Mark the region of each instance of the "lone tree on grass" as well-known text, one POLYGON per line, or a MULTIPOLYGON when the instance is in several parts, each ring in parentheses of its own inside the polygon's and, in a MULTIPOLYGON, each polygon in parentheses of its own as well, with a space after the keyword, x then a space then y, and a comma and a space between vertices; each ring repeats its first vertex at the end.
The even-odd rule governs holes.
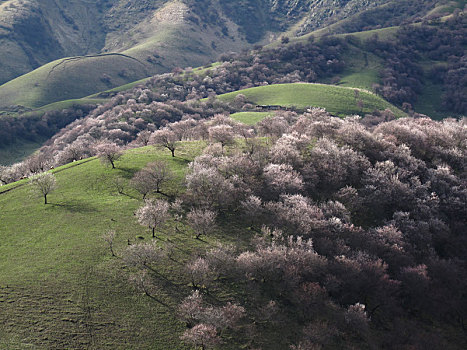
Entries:
POLYGON ((47 195, 51 192, 56 188, 56 179, 54 175, 50 173, 41 173, 32 177, 31 176, 30 182, 34 190, 35 191, 44 197, 44 204, 47 204, 47 195))
POLYGON ((170 150, 173 158, 174 156, 175 158, 175 150, 177 146, 178 142, 178 138, 176 134, 172 131, 167 129, 161 129, 153 133, 152 138, 152 143, 160 145, 170 150))
POLYGON ((112 165, 112 169, 115 169, 115 161, 119 159, 122 155, 122 152, 120 148, 114 143, 102 143, 97 146, 96 147, 96 152, 98 157, 104 165, 112 165))
POLYGON ((144 168, 137 172, 131 181, 132 186, 139 192, 143 195, 143 199, 145 199, 147 195, 153 191, 157 193, 162 193, 161 190, 162 185, 169 181, 173 178, 173 174, 166 161, 156 161, 151 163, 150 163, 144 168))
POLYGON ((139 192, 143 197, 143 201, 149 193, 154 190, 153 184, 151 180, 151 176, 148 170, 146 169, 141 169, 134 175, 130 182, 133 188, 139 192))
POLYGON ((161 186, 173 178, 173 174, 167 162, 162 160, 160 160, 148 164, 146 167, 149 173, 154 189, 156 193, 161 193, 161 186))
POLYGON ((155 230, 161 226, 166 222, 169 217, 169 203, 164 200, 157 200, 153 201, 147 199, 145 205, 141 207, 137 210, 136 215, 140 224, 147 226, 152 229, 152 237, 155 237, 155 230))
POLYGON ((103 239, 108 245, 112 255, 114 257, 116 256, 114 250, 113 251, 114 246, 114 242, 116 234, 116 231, 114 230, 108 230, 102 237, 103 239))

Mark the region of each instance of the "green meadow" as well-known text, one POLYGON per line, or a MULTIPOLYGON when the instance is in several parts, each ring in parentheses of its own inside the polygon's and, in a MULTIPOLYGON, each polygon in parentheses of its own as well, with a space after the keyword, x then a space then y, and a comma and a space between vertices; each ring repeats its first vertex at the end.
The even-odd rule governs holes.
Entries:
POLYGON ((331 113, 340 116, 357 114, 361 115, 378 110, 391 109, 397 117, 405 116, 404 112, 373 93, 364 90, 358 89, 358 98, 356 98, 356 89, 352 88, 321 84, 296 83, 292 84, 278 84, 251 88, 225 94, 217 96, 220 99, 227 102, 232 101, 239 94, 244 94, 249 102, 260 105, 278 105, 286 107, 294 107, 301 111, 311 107, 317 107, 324 108, 331 113), (361 106, 357 105, 360 98, 363 103, 361 106))

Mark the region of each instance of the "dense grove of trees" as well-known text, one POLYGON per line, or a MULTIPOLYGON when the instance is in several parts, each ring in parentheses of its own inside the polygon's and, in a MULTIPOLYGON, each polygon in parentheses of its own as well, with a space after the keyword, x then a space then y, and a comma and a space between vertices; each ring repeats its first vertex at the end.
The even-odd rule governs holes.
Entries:
MULTIPOLYGON (((213 69, 208 76, 197 74, 189 69, 182 73, 177 69, 173 73, 154 76, 147 85, 116 95, 108 104, 100 106, 89 115, 91 119, 98 118, 106 121, 106 131, 114 130, 111 138, 126 143, 132 140, 137 132, 147 127, 148 123, 158 126, 163 122, 180 120, 183 114, 198 114, 202 111, 180 102, 208 97, 208 96, 266 84, 303 81, 312 82, 321 77, 339 72, 343 66, 340 58, 345 44, 339 40, 328 40, 321 43, 298 44, 238 55, 224 55, 222 65, 213 69), (122 134, 118 129, 114 120, 117 114, 120 123, 128 123, 122 134), (130 117, 135 117, 138 123, 134 124, 130 117)), ((73 121, 87 115, 96 106, 75 106, 67 110, 48 112, 40 117, 0 117, 0 144, 9 144, 19 136, 29 139, 48 138, 73 121)), ((216 111, 203 111, 203 117, 211 116, 220 111, 218 106, 216 111)), ((70 130, 78 124, 71 124, 66 130, 70 130)), ((101 137, 94 132, 93 137, 101 137)), ((226 111, 225 106, 222 111, 226 111)))
MULTIPOLYGON (((139 224, 150 229, 153 239, 149 242, 130 242, 124 251, 114 251, 115 231, 108 231, 103 237, 113 256, 121 257, 132 284, 158 303, 157 290, 165 287, 157 267, 172 259, 174 241, 159 242, 157 234, 171 224, 176 231, 186 227, 196 240, 208 236, 227 223, 233 223, 252 239, 238 247, 221 245, 199 251, 185 264, 182 285, 192 289, 178 306, 177 314, 187 327, 180 339, 186 344, 203 349, 217 348, 224 341, 242 342, 242 348, 267 348, 268 342, 278 341, 295 350, 336 348, 343 349, 417 349, 462 348, 466 346, 467 284, 467 127, 466 120, 445 119, 442 123, 425 118, 396 118, 388 109, 362 117, 335 118, 319 108, 300 113, 280 111, 251 127, 235 122, 226 114, 249 106, 242 94, 229 104, 216 100, 213 95, 248 87, 283 82, 312 81, 344 69, 343 53, 352 41, 325 37, 321 42, 298 43, 236 56, 224 55, 221 64, 205 75, 190 70, 155 76, 148 84, 117 95, 92 111, 69 112, 70 119, 80 117, 55 135, 39 153, 11 167, 0 167, 0 182, 7 183, 33 174, 31 185, 47 200, 47 194, 55 188, 55 179, 43 172, 51 167, 95 155, 113 168, 124 148, 159 144, 175 158, 180 141, 205 140, 210 144, 189 165, 180 197, 164 194, 165 186, 173 177, 166 162, 149 163, 132 177, 130 184, 145 200, 134 214, 139 224), (229 302, 216 301, 216 290, 240 298, 229 302)), ((378 91, 398 104, 413 103, 421 86, 422 69, 413 61, 422 57, 439 58, 449 63, 431 70, 431 77, 446 85, 446 103, 456 110, 465 113, 465 70, 463 17, 456 16, 442 25, 442 33, 428 26, 404 28, 398 33, 409 49, 405 49, 398 41, 391 43, 371 39, 362 44, 387 61, 378 91)), ((44 122, 58 120, 61 114, 49 113, 44 122)), ((122 192, 122 179, 118 177, 114 185, 122 192)))
POLYGON ((51 137, 67 125, 75 120, 86 116, 90 111, 96 107, 95 105, 75 105, 70 108, 59 111, 51 111, 41 115, 21 116, 17 117, 7 116, 0 116, 0 146, 8 145, 15 142, 18 138, 32 141, 36 141, 51 137))
POLYGON ((386 68, 381 72, 382 78, 382 84, 376 87, 376 91, 389 101, 401 105, 405 102, 414 103, 422 88, 422 82, 424 77, 437 84, 441 84, 444 90, 443 101, 443 106, 445 110, 463 114, 467 113, 467 90, 466 81, 467 63, 465 57, 465 47, 467 43, 467 18, 463 15, 456 15, 444 22, 438 23, 436 27, 424 24, 419 26, 405 26, 397 33, 397 40, 391 42, 378 40, 376 36, 365 42, 365 48, 386 60, 386 68), (428 70, 423 70, 420 63, 427 59, 442 62, 428 70))
MULTIPOLYGON (((221 245, 196 254, 186 265, 186 281, 195 291, 180 303, 178 314, 188 327, 180 339, 194 347, 215 348, 227 339, 248 343, 249 348, 266 348, 272 334, 281 334, 281 342, 288 341, 291 349, 360 348, 419 349, 460 348, 464 347, 467 279, 467 180, 465 167, 467 154, 467 124, 451 119, 439 122, 424 118, 408 118, 396 120, 383 115, 378 123, 375 116, 336 118, 317 108, 300 115, 293 112, 279 112, 251 128, 220 115, 207 120, 186 120, 167 125, 165 130, 185 135, 179 139, 207 139, 211 144, 190 165, 185 181, 186 191, 181 197, 147 202, 136 212, 139 222, 155 231, 167 222, 190 227, 196 238, 215 232, 217 223, 233 220, 251 235, 251 244, 246 248, 221 245), (232 289, 243 298, 229 303, 213 303, 211 291, 232 289), (224 135, 221 139, 210 137, 210 130, 221 128, 224 135), (460 335, 456 341, 449 336, 452 331, 460 335), (222 145, 224 138, 232 141, 222 145)), ((122 253, 123 261, 135 271, 130 278, 136 287, 152 298, 161 286, 156 266, 171 258, 171 247, 168 243, 136 243, 122 253)), ((106 234, 106 240, 111 248, 112 235, 106 234)))

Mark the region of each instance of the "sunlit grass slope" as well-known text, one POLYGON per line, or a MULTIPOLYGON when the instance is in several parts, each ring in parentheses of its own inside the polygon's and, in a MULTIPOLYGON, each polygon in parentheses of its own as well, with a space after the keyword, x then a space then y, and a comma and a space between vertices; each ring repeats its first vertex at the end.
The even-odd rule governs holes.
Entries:
POLYGON ((231 115, 231 119, 232 118, 237 121, 247 125, 253 125, 257 123, 265 118, 274 114, 273 112, 239 112, 231 115))
MULTIPOLYGON (((112 259, 100 236, 108 229, 117 230, 117 251, 124 249, 129 238, 133 243, 141 237, 150 241, 150 233, 137 223, 133 213, 143 202, 139 196, 127 187, 124 195, 118 194, 111 182, 114 177, 121 176, 127 179, 136 171, 150 161, 166 159, 177 176, 176 180, 165 188, 167 194, 172 195, 178 190, 189 160, 200 151, 201 143, 186 143, 178 152, 178 157, 171 159, 170 153, 151 147, 129 151, 117 164, 117 169, 104 168, 97 160, 86 160, 56 170, 58 188, 50 197, 50 205, 44 205, 41 199, 31 194, 28 185, 13 184, 0 188, 0 192, 11 189, 0 196, 0 349, 84 349, 183 349, 178 338, 185 327, 175 319, 173 308, 189 290, 176 279, 181 273, 181 263, 187 256, 179 254, 179 260, 171 266, 160 266, 161 272, 174 282, 158 292, 158 296, 167 306, 155 302, 135 292, 126 281, 118 259, 112 259)), ((215 239, 206 236, 205 242, 194 240, 190 234, 182 233, 175 234, 170 228, 159 234, 160 242, 169 239, 184 246, 189 251, 198 247, 203 248, 215 239)))
MULTIPOLYGON (((157 231, 155 240, 162 248, 167 241, 173 245, 173 253, 170 259, 166 258, 154 267, 157 271, 157 290, 152 299, 136 291, 128 281, 128 268, 121 262, 122 251, 130 244, 152 241, 150 230, 138 224, 134 213, 143 203, 142 196, 129 186, 129 181, 135 172, 151 161, 166 160, 175 175, 174 180, 162 187, 163 195, 151 195, 152 198, 174 199, 184 192, 183 182, 188 163, 205 148, 206 142, 183 142, 176 151, 176 157, 172 158, 168 150, 151 146, 127 151, 116 164, 116 169, 105 168, 97 159, 92 158, 69 164, 54 170, 59 188, 48 196, 48 205, 43 205, 43 199, 33 194, 26 180, 0 187, 0 349, 149 349, 168 350, 187 349, 178 338, 187 327, 177 320, 176 309, 181 300, 192 292, 184 267, 187 260, 221 242, 243 248, 253 235, 236 215, 225 213, 220 215, 216 231, 197 240, 187 226, 179 223, 177 231, 172 223, 157 231), (117 257, 113 259, 101 236, 111 228, 117 232, 115 248, 117 257), (112 181, 118 177, 124 178, 124 194, 119 194, 112 181)), ((234 299, 242 302, 236 287, 211 291, 209 297, 221 303, 234 299)), ((267 337, 268 349, 280 350, 287 346, 273 334, 267 337)), ((235 350, 243 347, 242 339, 232 339, 222 345, 222 349, 235 350)))
POLYGON ((320 84, 294 83, 296 84, 280 84, 250 88, 234 92, 221 95, 218 98, 225 101, 232 101, 239 94, 245 95, 248 100, 255 104, 262 105, 277 105, 289 107, 295 107, 298 109, 305 109, 309 107, 319 107, 324 108, 331 113, 339 116, 357 114, 363 114, 378 110, 391 109, 398 117, 406 115, 402 111, 378 96, 369 92, 363 90, 359 90, 358 98, 355 97, 355 89, 352 88, 320 84), (358 104, 359 98, 363 101, 363 109, 358 104))

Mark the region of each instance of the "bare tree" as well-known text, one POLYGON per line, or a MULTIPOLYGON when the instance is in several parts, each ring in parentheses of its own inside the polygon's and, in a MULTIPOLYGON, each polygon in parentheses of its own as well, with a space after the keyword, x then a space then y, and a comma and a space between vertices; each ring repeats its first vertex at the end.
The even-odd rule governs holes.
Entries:
POLYGON ((143 197, 144 200, 148 194, 154 189, 153 186, 151 179, 151 175, 147 169, 141 169, 134 175, 130 182, 133 188, 137 190, 143 197))
POLYGON ((44 204, 47 204, 47 195, 51 192, 56 188, 56 179, 54 175, 50 173, 41 173, 32 177, 31 176, 30 182, 34 190, 35 191, 44 197, 44 204))
POLYGON ((249 219, 250 225, 251 226, 253 226, 254 222, 258 220, 259 217, 263 214, 264 210, 261 199, 259 197, 252 195, 251 195, 243 201, 241 202, 241 206, 244 212, 245 218, 249 219))
POLYGON ((219 170, 213 166, 204 164, 196 160, 190 164, 190 172, 186 177, 186 181, 188 192, 195 202, 199 203, 200 205, 213 207, 214 206, 225 206, 232 202, 232 194, 235 190, 234 186, 220 174, 219 170))
POLYGON ((168 181, 173 178, 173 174, 166 161, 159 160, 148 164, 146 167, 137 172, 134 176, 131 181, 132 186, 139 192, 143 195, 144 200, 148 194, 153 191, 157 193, 161 193, 161 189, 162 185, 168 181))
POLYGON ((172 210, 175 223, 175 229, 178 233, 179 231, 178 225, 182 220, 184 215, 184 211, 183 206, 182 207, 183 202, 181 199, 177 199, 172 203, 171 204, 171 210, 172 210))
POLYGON ((157 200, 153 201, 147 199, 145 205, 141 207, 137 210, 136 215, 140 224, 147 226, 152 229, 152 237, 155 237, 155 230, 161 226, 166 222, 169 217, 169 203, 164 200, 157 200))
POLYGON ((137 272, 131 275, 130 274, 129 280, 135 287, 135 288, 139 290, 149 297, 153 297, 156 287, 152 278, 148 275, 148 271, 146 270, 138 270, 137 272))
POLYGON ((219 335, 222 331, 229 328, 233 329, 237 326, 239 321, 245 316, 245 308, 237 304, 229 303, 223 306, 214 307, 208 305, 204 305, 203 299, 198 290, 183 300, 178 309, 178 314, 180 318, 186 322, 187 326, 191 328, 186 331, 181 338, 184 342, 206 349, 214 347, 222 341, 219 335))
POLYGON ((177 311, 180 318, 186 322, 187 326, 193 327, 196 322, 200 320, 204 308, 203 305, 203 299, 199 291, 200 290, 195 290, 190 296, 186 297, 183 301, 179 306, 177 311))
POLYGON ((141 243, 132 245, 127 247, 123 254, 123 261, 129 266, 133 266, 145 268, 149 267, 152 264, 160 260, 162 256, 162 250, 155 245, 155 242, 148 243, 141 243))
POLYGON ((147 146, 149 143, 152 132, 148 130, 144 130, 140 132, 137 135, 135 142, 140 145, 145 146, 147 146))
POLYGON ((114 241, 116 234, 115 230, 110 230, 105 233, 104 234, 102 238, 108 245, 111 252, 112 256, 116 256, 114 252, 113 247, 114 241))
POLYGON ((122 152, 120 148, 115 143, 111 143, 107 142, 106 143, 102 143, 96 146, 96 151, 97 155, 103 164, 111 165, 113 170, 115 167, 115 161, 119 159, 122 155, 122 152))
POLYGON ((31 157, 25 161, 25 165, 31 174, 37 174, 45 171, 49 169, 51 162, 44 154, 40 153, 31 157))
POLYGON ((146 168, 147 169, 152 182, 153 188, 157 193, 161 193, 161 186, 168 181, 173 178, 173 174, 167 162, 162 160, 158 160, 147 165, 146 168))
POLYGON ((112 183, 115 188, 119 194, 123 194, 125 189, 126 181, 125 179, 119 176, 117 176, 112 179, 112 183))
POLYGON ((207 209, 193 209, 188 213, 187 218, 189 223, 195 231, 196 237, 198 240, 201 235, 205 235, 209 233, 214 229, 215 223, 215 219, 217 215, 215 212, 207 209))
POLYGON ((206 287, 210 279, 211 271, 208 263, 206 259, 199 257, 187 264, 187 271, 191 278, 191 283, 194 288, 200 288, 204 286, 206 287))
POLYGON ((91 151, 91 146, 90 148, 89 143, 84 140, 77 140, 65 147, 55 158, 58 164, 65 164, 82 159, 90 155, 91 151))
POLYGON ((172 131, 168 129, 162 129, 153 133, 152 138, 152 143, 161 145, 162 146, 170 150, 173 158, 174 156, 175 158, 175 150, 177 146, 178 140, 178 138, 176 134, 172 131))

